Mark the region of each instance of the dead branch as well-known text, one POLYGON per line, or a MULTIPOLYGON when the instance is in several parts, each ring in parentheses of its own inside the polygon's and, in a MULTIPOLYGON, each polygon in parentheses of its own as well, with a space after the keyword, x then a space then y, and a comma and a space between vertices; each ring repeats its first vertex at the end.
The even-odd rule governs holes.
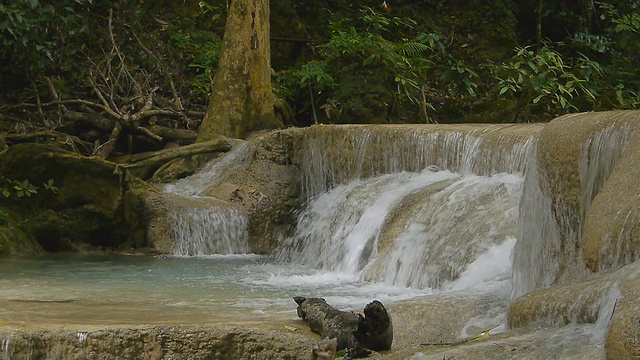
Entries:
POLYGON ((131 30, 133 35, 142 49, 145 51, 156 60, 156 64, 160 67, 162 71, 166 76, 170 86, 172 93, 174 97, 174 104, 177 110, 182 111, 184 110, 180 97, 177 92, 173 78, 170 72, 166 68, 160 58, 153 52, 144 45, 135 32, 136 31, 131 30))
POLYGON ((121 115, 119 114, 111 108, 110 104, 99 89, 95 81, 91 75, 90 74, 89 81, 89 82, 94 92, 103 103, 103 110, 110 115, 116 119, 121 119, 121 115))
POLYGON ((100 151, 100 155, 99 156, 105 159, 110 155, 114 148, 117 140, 121 132, 123 126, 120 121, 116 121, 115 126, 114 126, 108 141, 103 145, 100 151))

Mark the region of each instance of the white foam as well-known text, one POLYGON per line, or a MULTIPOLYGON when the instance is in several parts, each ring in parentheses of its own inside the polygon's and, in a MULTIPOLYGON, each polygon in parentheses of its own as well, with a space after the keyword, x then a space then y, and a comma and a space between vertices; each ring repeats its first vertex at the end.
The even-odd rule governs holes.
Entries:
POLYGON ((479 256, 462 272, 457 280, 445 286, 445 289, 452 290, 460 290, 474 287, 491 280, 500 278, 505 279, 510 275, 512 259, 512 252, 516 242, 515 237, 509 237, 502 243, 491 247, 484 253, 479 256))

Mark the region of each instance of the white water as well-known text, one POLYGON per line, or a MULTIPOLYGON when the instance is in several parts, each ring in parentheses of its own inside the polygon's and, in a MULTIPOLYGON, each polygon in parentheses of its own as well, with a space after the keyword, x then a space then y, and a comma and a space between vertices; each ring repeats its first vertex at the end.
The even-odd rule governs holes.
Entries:
POLYGON ((440 130, 429 132, 414 129, 358 128, 341 129, 341 132, 326 132, 313 135, 307 139, 300 155, 302 160, 301 167, 303 174, 302 191, 309 198, 326 191, 337 185, 360 179, 385 174, 399 173, 403 171, 420 172, 430 166, 448 170, 458 174, 492 175, 498 173, 522 173, 531 147, 535 141, 534 137, 521 136, 519 141, 513 141, 519 138, 515 135, 503 136, 494 136, 500 140, 486 140, 484 136, 488 134, 499 133, 503 127, 497 125, 493 127, 484 127, 477 131, 464 132, 440 130))
POLYGON ((518 203, 521 194, 522 176, 513 174, 497 174, 492 176, 458 175, 450 172, 427 169, 419 173, 404 172, 355 181, 334 188, 316 197, 299 217, 296 234, 283 246, 279 255, 280 259, 304 264, 313 268, 345 274, 392 286, 417 289, 444 288, 451 290, 462 290, 498 278, 505 280, 511 268, 511 251, 514 245, 518 203), (402 230, 394 236, 389 250, 382 254, 378 253, 381 234, 398 225, 402 230), (420 192, 442 186, 425 196, 420 192))
MULTIPOLYGON (((198 256, 216 254, 241 254, 249 252, 248 239, 248 220, 246 214, 238 208, 227 208, 213 205, 204 207, 200 205, 183 211, 182 207, 171 213, 171 220, 174 224, 174 241, 173 256, 198 256)), ((164 191, 185 197, 198 199, 198 203, 202 205, 203 192, 207 187, 214 186, 222 182, 224 172, 246 160, 250 153, 248 143, 242 142, 234 146, 221 160, 211 162, 202 169, 190 176, 166 185, 164 191)))
POLYGON ((2 340, 2 346, 1 344, 3 356, 2 359, 3 360, 10 360, 10 356, 11 356, 9 351, 10 349, 10 344, 11 338, 6 338, 2 340))
POLYGON ((180 212, 173 213, 175 239, 173 255, 180 256, 199 256, 215 254, 243 254, 249 252, 247 224, 247 218, 239 209, 215 207, 206 208, 195 208, 180 212))
POLYGON ((524 137, 519 141, 493 143, 490 147, 482 136, 452 131, 438 131, 427 133, 410 130, 377 133, 372 129, 346 129, 344 133, 318 136, 307 139, 302 158, 303 186, 308 199, 307 207, 299 214, 295 235, 283 244, 277 259, 390 286, 425 290, 440 289, 453 291, 472 288, 495 281, 506 282, 510 275, 512 259, 511 255, 516 239, 516 225, 523 181, 522 173, 527 156, 535 143, 535 137, 524 137), (339 145, 353 147, 343 152, 331 151, 339 145))
POLYGON ((357 180, 345 185, 341 185, 317 197, 299 216, 296 234, 283 247, 279 256, 282 260, 299 262, 314 268, 330 271, 337 271, 357 275, 376 253, 377 240, 387 214, 400 202, 412 192, 423 187, 445 180, 459 177, 451 172, 434 172, 426 170, 420 174, 401 172, 403 173, 385 175, 365 180, 357 180))
POLYGON ((250 153, 250 149, 247 142, 242 142, 233 146, 231 150, 218 161, 214 161, 210 162, 197 172, 187 177, 178 180, 172 183, 165 185, 164 190, 170 193, 186 196, 202 196, 204 190, 208 187, 214 186, 222 182, 221 176, 225 171, 238 164, 246 161, 250 153))
POLYGON ((564 279, 575 280, 586 276, 588 272, 583 261, 581 239, 585 215, 593 199, 612 172, 617 161, 624 150, 628 141, 630 132, 628 128, 611 126, 599 132, 582 146, 579 168, 580 180, 580 208, 577 214, 563 208, 562 204, 557 204, 554 212, 551 198, 540 188, 536 156, 537 148, 530 152, 525 173, 526 177, 520 208, 518 227, 518 241, 515 248, 512 281, 512 298, 516 298, 536 289, 542 288, 564 279), (561 228, 568 233, 563 234, 561 228))

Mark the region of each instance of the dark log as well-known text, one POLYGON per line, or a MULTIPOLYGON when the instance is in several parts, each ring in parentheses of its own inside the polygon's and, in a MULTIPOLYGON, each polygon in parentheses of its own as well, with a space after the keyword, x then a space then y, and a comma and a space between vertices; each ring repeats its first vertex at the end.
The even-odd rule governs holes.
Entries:
POLYGON ((231 148, 231 142, 225 137, 220 136, 210 141, 187 145, 181 147, 161 150, 159 151, 137 154, 130 158, 127 163, 121 165, 122 168, 127 168, 135 175, 145 180, 151 177, 156 170, 161 166, 171 160, 178 158, 199 154, 219 152, 228 152, 231 148))
POLYGON ((383 304, 376 300, 364 306, 364 316, 359 315, 358 332, 355 334, 361 346, 373 350, 387 350, 391 348, 393 337, 393 327, 391 318, 383 304))
POLYGON ((347 349, 367 348, 373 350, 390 350, 393 339, 393 328, 391 318, 382 303, 376 300, 368 304, 364 309, 364 316, 350 312, 340 311, 329 305, 321 298, 294 297, 294 301, 298 304, 297 313, 309 326, 312 331, 324 337, 337 339, 338 350, 347 349))

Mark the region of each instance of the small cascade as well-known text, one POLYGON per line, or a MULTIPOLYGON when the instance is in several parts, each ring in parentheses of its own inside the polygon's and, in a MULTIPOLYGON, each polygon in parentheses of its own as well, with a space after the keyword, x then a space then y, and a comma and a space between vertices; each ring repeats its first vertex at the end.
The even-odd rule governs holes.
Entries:
POLYGON ((459 177, 448 171, 435 172, 428 169, 420 173, 406 173, 390 174, 363 180, 357 180, 345 185, 341 185, 317 197, 304 211, 299 217, 296 233, 283 248, 279 256, 282 260, 299 262, 322 270, 358 274, 377 254, 377 243, 386 215, 396 206, 410 196, 412 192, 429 185, 459 177))
POLYGON ((559 256, 561 236, 560 231, 553 214, 551 200, 548 195, 544 194, 540 187, 537 166, 537 143, 528 157, 522 196, 519 209, 518 234, 519 241, 515 244, 512 271, 512 300, 533 290, 551 285, 555 280, 559 271, 559 264, 557 260, 559 256))
POLYGON ((249 252, 248 237, 248 220, 246 214, 239 208, 226 207, 221 204, 216 206, 213 199, 202 196, 204 190, 223 181, 225 172, 245 160, 251 154, 247 141, 234 145, 231 151, 218 161, 211 162, 201 170, 192 175, 165 186, 166 192, 178 195, 184 198, 184 202, 191 203, 191 206, 177 206, 170 215, 174 231, 173 256, 200 256, 216 254, 243 254, 249 252), (208 199, 213 200, 208 203, 208 199))
POLYGON ((226 154, 218 161, 209 162, 204 168, 193 174, 170 184, 166 184, 164 190, 170 193, 186 196, 201 196, 204 190, 209 187, 214 186, 221 182, 220 175, 232 167, 246 160, 250 154, 250 148, 247 141, 237 144, 226 154))
POLYGON ((458 282, 451 288, 462 288, 492 279, 510 269, 510 256, 515 240, 515 233, 519 202, 522 186, 522 176, 511 174, 500 174, 489 177, 473 175, 465 176, 443 189, 419 200, 420 204, 411 211, 412 215, 397 225, 404 228, 379 263, 376 276, 371 278, 396 286, 418 288, 440 288, 447 283, 458 282))
POLYGON ((518 206, 522 189, 525 160, 535 144, 536 127, 508 140, 498 134, 500 128, 478 128, 471 131, 396 129, 392 132, 387 129, 350 127, 337 132, 315 134, 306 139, 302 152, 303 187, 309 202, 299 217, 295 235, 282 246, 278 256, 280 260, 298 262, 314 268, 348 274, 370 281, 401 287, 463 289, 499 277, 507 280, 511 264, 511 251, 515 242, 518 206))
POLYGON ((326 191, 334 186, 355 180, 384 174, 397 173, 402 171, 419 172, 431 165, 460 174, 489 175, 504 172, 510 173, 523 172, 526 156, 533 141, 532 134, 540 130, 540 126, 521 127, 520 133, 507 132, 508 128, 503 125, 494 125, 489 127, 465 128, 458 131, 451 128, 430 127, 425 129, 396 127, 392 128, 376 127, 353 127, 333 128, 329 131, 324 131, 323 127, 318 127, 308 136, 302 149, 301 160, 303 193, 309 198, 326 191))
POLYGON ((580 169, 581 197, 581 218, 584 222, 586 212, 595 196, 608 178, 621 155, 627 145, 631 131, 629 126, 618 127, 614 126, 611 126, 599 132, 591 139, 584 144, 581 152, 580 169))
POLYGON ((460 174, 490 175, 503 172, 512 173, 524 171, 525 157, 533 141, 532 134, 540 130, 539 126, 521 127, 521 133, 506 133, 504 126, 494 125, 473 130, 456 131, 455 129, 430 128, 424 129, 406 128, 360 127, 335 128, 324 133, 322 127, 318 127, 317 134, 312 132, 306 141, 301 154, 303 179, 302 184, 304 194, 309 198, 326 191, 336 185, 363 178, 384 174, 398 173, 402 171, 419 172, 431 165, 460 174))
POLYGON ((3 339, 1 344, 2 354, 2 360, 9 360, 11 359, 10 348, 11 338, 8 337, 3 339))
POLYGON ((175 236, 173 255, 180 256, 199 256, 215 254, 243 254, 249 251, 248 241, 247 218, 240 210, 231 208, 211 207, 207 208, 194 208, 172 214, 175 236))

